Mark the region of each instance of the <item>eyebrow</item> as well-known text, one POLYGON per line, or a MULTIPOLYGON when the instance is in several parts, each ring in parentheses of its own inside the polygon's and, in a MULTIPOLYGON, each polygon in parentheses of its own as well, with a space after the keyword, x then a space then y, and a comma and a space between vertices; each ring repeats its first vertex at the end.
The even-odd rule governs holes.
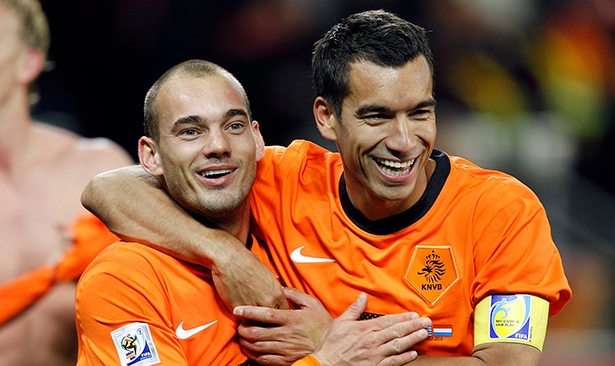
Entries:
POLYGON ((237 116, 243 116, 248 117, 248 113, 245 110, 241 109, 231 109, 227 111, 224 116, 225 118, 226 119, 237 116))
MULTIPOLYGON (((354 114, 356 117, 367 114, 372 113, 390 113, 392 112, 390 108, 378 105, 365 105, 356 110, 354 114)), ((432 98, 423 101, 414 106, 413 110, 424 108, 431 107, 436 105, 436 100, 432 98)))
POLYGON ((390 109, 379 105, 365 105, 356 110, 354 114, 355 117, 359 117, 359 116, 371 113, 390 113, 391 111, 390 109))
POLYGON ((429 99, 424 101, 416 105, 414 109, 417 109, 429 107, 436 106, 437 103, 435 99, 431 98, 429 99))
POLYGON ((191 115, 187 116, 181 117, 176 120, 173 125, 173 128, 177 128, 179 126, 187 124, 200 124, 203 120, 200 116, 196 115, 191 115))
MULTIPOLYGON (((174 122, 173 127, 176 128, 179 126, 187 124, 201 124, 206 120, 198 115, 190 115, 188 116, 184 116, 179 118, 174 122)), ((227 119, 237 116, 243 116, 247 117, 248 115, 246 111, 242 109, 230 109, 224 114, 224 118, 227 119)))

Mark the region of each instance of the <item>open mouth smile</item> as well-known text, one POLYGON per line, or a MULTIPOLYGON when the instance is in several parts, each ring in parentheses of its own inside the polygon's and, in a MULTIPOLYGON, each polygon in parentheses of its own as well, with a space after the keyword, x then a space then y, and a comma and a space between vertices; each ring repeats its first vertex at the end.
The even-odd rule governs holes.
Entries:
POLYGON ((233 169, 216 169, 214 170, 207 170, 199 172, 198 174, 203 177, 209 179, 215 179, 220 178, 233 172, 235 170, 233 169))
POLYGON ((374 159, 377 164, 382 172, 387 175, 396 177, 405 175, 409 173, 414 165, 415 159, 408 160, 403 162, 377 158, 374 159))

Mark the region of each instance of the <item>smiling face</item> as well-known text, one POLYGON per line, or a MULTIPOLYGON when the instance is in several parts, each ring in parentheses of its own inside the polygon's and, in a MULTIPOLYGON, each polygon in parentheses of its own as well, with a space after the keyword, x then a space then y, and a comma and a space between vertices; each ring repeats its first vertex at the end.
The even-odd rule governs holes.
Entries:
POLYGON ((432 73, 424 56, 420 56, 398 68, 384 67, 365 61, 354 62, 350 64, 349 80, 350 94, 343 100, 341 117, 336 116, 327 102, 318 97, 314 105, 316 118, 323 137, 335 140, 343 160, 348 194, 355 207, 372 220, 382 219, 404 211, 416 203, 424 192, 435 165, 429 157, 434 147, 436 136, 435 100, 432 95, 432 73))
POLYGON ((181 76, 170 79, 163 84, 156 99, 156 108, 158 112, 158 126, 160 134, 157 142, 148 137, 142 137, 139 144, 139 157, 144 168, 151 174, 162 178, 171 196, 188 211, 214 221, 233 218, 238 210, 243 208, 255 178, 257 161, 264 154, 264 144, 256 122, 250 122, 245 98, 236 85, 224 76, 215 74, 202 77, 181 76))

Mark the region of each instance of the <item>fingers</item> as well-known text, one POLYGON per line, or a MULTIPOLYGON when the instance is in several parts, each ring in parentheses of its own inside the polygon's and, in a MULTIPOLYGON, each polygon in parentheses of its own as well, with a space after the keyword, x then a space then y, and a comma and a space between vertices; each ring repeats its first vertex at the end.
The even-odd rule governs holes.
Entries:
POLYGON ((391 339, 379 347, 381 354, 388 356, 398 355, 408 350, 424 340, 428 337, 428 332, 424 329, 420 329, 402 337, 397 337, 391 338, 397 331, 390 331, 390 328, 381 332, 389 334, 383 334, 381 338, 384 340, 387 339, 391 339))
POLYGON ((294 288, 286 287, 282 289, 284 293, 288 302, 295 305, 296 308, 309 307, 322 306, 320 302, 316 298, 298 290, 294 288))
POLYGON ((260 341, 267 341, 277 339, 279 327, 270 327, 262 326, 247 322, 239 324, 237 328, 237 333, 241 340, 245 340, 248 342, 252 343, 260 341))
MULTIPOLYGON (((233 314, 243 321, 249 321, 273 325, 282 325, 292 323, 296 318, 296 310, 280 309, 276 309, 267 307, 245 305, 233 308, 233 314)), ((325 308, 318 300, 311 296, 293 288, 284 288, 283 290, 286 297, 290 302, 296 305, 300 309, 309 309, 315 312, 318 312, 324 316, 329 316, 325 308)))
POLYGON ((376 319, 365 321, 368 322, 373 322, 372 327, 373 332, 368 335, 371 339, 372 344, 379 345, 382 354, 389 355, 400 354, 424 340, 428 337, 427 327, 431 326, 430 318, 420 318, 414 313, 399 314, 389 315, 376 319), (407 320, 397 321, 401 318, 405 318, 407 320))
POLYGON ((408 351, 400 354, 388 356, 376 365, 380 366, 398 366, 407 365, 418 357, 418 353, 413 350, 412 351, 408 351))
POLYGON ((356 300, 337 318, 337 321, 350 320, 358 320, 365 309, 367 304, 367 295, 362 292, 356 300))
MULTIPOLYGON (((289 365, 293 362, 311 353, 312 349, 306 349, 302 344, 288 337, 283 338, 283 341, 276 340, 274 337, 269 340, 258 339, 250 340, 240 335, 238 341, 244 353, 251 359, 256 361, 260 364, 267 365, 274 365, 278 364, 289 365)), ((265 331, 269 331, 265 328, 260 328, 265 331)), ((243 333, 239 328, 238 333, 243 333)))
POLYGON ((242 348, 243 353, 250 359, 261 365, 278 366, 287 366, 305 356, 295 356, 291 357, 278 354, 263 354, 252 352, 248 350, 242 348))
POLYGON ((261 355, 264 354, 281 354, 283 344, 279 342, 275 341, 262 341, 252 342, 247 340, 243 338, 239 338, 238 341, 243 349, 252 353, 261 355))
POLYGON ((374 330, 384 329, 390 327, 398 332, 396 336, 401 336, 420 329, 427 329, 431 324, 431 320, 428 318, 420 318, 418 314, 414 312, 409 312, 403 313, 385 315, 380 317, 362 321, 367 324, 374 330))
POLYGON ((251 322, 262 323, 260 324, 279 325, 286 324, 289 320, 292 310, 273 309, 268 307, 254 306, 239 306, 234 308, 233 314, 241 320, 251 322))

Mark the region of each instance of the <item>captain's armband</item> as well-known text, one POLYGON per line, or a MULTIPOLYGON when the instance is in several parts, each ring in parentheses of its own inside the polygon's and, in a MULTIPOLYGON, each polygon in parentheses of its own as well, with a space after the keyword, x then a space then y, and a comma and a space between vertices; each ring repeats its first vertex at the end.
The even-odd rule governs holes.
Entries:
POLYGON ((485 343, 501 342, 518 343, 530 345, 542 351, 546 333, 549 310, 549 302, 539 297, 526 294, 511 294, 503 295, 493 294, 482 299, 476 307, 474 321, 474 346, 485 343))

